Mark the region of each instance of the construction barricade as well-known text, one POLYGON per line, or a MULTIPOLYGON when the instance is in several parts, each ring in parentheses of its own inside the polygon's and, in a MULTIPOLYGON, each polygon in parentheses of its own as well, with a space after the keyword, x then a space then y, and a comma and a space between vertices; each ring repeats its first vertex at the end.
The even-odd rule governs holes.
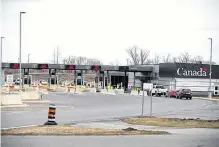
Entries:
POLYGON ((107 94, 107 89, 101 89, 101 93, 103 94, 107 94))
POLYGON ((44 94, 48 94, 48 90, 47 86, 41 85, 39 86, 38 87, 38 91, 44 94))
POLYGON ((133 89, 130 94, 131 95, 139 95, 139 93, 138 89, 133 89))
POLYGON ((85 86, 76 86, 76 90, 75 93, 78 94, 82 94, 83 91, 84 93, 85 86))
POLYGON ((111 87, 113 86, 109 86, 108 89, 107 94, 114 95, 116 95, 115 90, 111 87))

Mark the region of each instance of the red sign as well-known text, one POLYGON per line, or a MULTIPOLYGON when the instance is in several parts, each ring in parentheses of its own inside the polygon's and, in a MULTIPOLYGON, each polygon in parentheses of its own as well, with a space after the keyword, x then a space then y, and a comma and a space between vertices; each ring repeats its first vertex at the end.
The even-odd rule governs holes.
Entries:
POLYGON ((38 68, 41 69, 48 69, 48 64, 38 64, 38 68))
POLYGON ((206 67, 202 67, 202 71, 207 71, 207 68, 206 67))
POLYGON ((66 65, 65 68, 67 70, 74 70, 75 69, 75 65, 66 65))
POLYGON ((10 68, 15 69, 19 69, 19 67, 20 67, 18 63, 10 63, 10 68))
POLYGON ((92 68, 92 70, 98 71, 99 69, 100 71, 100 66, 96 65, 95 64, 92 68))

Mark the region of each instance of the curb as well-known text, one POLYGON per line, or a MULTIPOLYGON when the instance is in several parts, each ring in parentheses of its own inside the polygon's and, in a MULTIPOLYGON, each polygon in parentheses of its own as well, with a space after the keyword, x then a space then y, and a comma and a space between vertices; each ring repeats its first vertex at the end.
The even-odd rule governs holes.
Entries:
POLYGON ((192 97, 195 99, 200 99, 213 101, 219 101, 219 99, 210 98, 212 99, 208 98, 200 97, 192 97))
POLYGON ((5 105, 1 106, 1 108, 5 108, 18 107, 29 107, 29 105, 27 104, 22 104, 20 105, 5 105))
POLYGON ((13 127, 5 128, 1 128, 1 130, 5 130, 12 129, 21 128, 30 127, 41 126, 39 125, 26 125, 28 126, 23 126, 13 127))

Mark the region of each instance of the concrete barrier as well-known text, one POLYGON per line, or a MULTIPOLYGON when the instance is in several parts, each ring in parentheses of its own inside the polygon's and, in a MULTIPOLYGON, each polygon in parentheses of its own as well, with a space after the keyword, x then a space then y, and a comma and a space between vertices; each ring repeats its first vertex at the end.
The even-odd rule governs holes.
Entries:
POLYGON ((3 88, 3 92, 11 93, 18 92, 19 91, 19 87, 12 85, 11 86, 7 86, 3 88))
POLYGON ((85 87, 84 92, 89 92, 96 93, 96 88, 86 88, 85 87))
POLYGON ((139 95, 138 92, 139 91, 133 90, 132 90, 130 94, 131 95, 139 95))
POLYGON ((123 94, 124 96, 124 89, 116 89, 114 90, 116 94, 123 94))
POLYGON ((40 100, 42 98, 42 94, 39 93, 41 92, 35 91, 27 91, 25 92, 21 92, 21 100, 40 100))
POLYGON ((107 94, 107 89, 101 89, 101 93, 103 94, 107 94))
MULTIPOLYGON (((143 96, 143 91, 140 91, 139 95, 142 96, 143 96)), ((147 91, 144 91, 144 96, 147 96, 147 91)))
POLYGON ((22 105, 23 104, 21 100, 21 95, 18 93, 10 93, 12 94, 5 93, 1 93, 1 99, 2 105, 22 105))
POLYGON ((55 90, 55 92, 68 92, 67 88, 65 87, 57 87, 55 90))
POLYGON ((78 94, 82 94, 83 89, 81 88, 76 87, 76 89, 75 93, 78 94))
POLYGON ((75 88, 70 88, 70 93, 75 93, 75 88))
POLYGON ((115 90, 113 89, 108 89, 108 90, 107 94, 114 95, 116 95, 115 90))
POLYGON ((51 85, 50 87, 50 91, 56 91, 57 86, 55 85, 51 85))

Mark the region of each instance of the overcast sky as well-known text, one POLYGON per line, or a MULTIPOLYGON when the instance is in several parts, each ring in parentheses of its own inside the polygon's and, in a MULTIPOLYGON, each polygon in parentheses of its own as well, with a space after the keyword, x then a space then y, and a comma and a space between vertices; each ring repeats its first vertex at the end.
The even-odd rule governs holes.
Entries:
POLYGON ((100 59, 106 64, 117 61, 124 65, 128 57, 125 49, 135 45, 141 48, 146 48, 151 50, 151 59, 156 54, 163 56, 169 52, 174 56, 178 55, 182 52, 187 51, 192 55, 200 55, 209 61, 210 52, 210 44, 209 37, 213 37, 213 60, 219 63, 219 0, 2 0, 1 7, 1 36, 5 37, 3 44, 3 61, 17 62, 19 53, 19 12, 22 11, 28 12, 22 18, 23 29, 22 40, 22 62, 27 62, 27 57, 30 52, 30 62, 48 62, 52 60, 53 52, 54 48, 59 47, 62 58, 70 55, 83 56, 100 59))

